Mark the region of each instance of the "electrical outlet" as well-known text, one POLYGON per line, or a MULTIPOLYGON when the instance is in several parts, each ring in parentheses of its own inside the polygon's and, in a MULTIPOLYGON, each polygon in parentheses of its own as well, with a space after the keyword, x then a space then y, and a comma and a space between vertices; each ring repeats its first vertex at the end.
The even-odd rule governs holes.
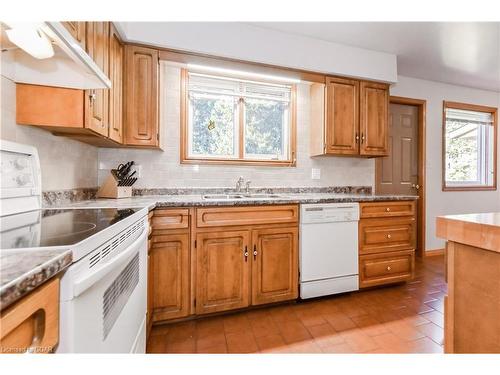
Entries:
POLYGON ((321 177, 321 169, 317 168, 312 168, 311 173, 311 179, 315 180, 319 180, 321 177))
POLYGON ((133 173, 134 170, 136 172, 134 176, 133 177, 141 178, 142 177, 141 173, 142 169, 142 166, 138 164, 134 164, 131 168, 131 172, 129 173, 133 173))

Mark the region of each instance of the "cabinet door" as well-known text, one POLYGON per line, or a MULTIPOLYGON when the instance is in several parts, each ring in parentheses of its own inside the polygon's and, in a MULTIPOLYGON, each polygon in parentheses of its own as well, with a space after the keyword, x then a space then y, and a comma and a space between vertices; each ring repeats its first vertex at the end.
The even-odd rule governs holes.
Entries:
POLYGON ((252 250, 251 255, 253 260, 252 271, 252 304, 256 305, 294 299, 298 297, 298 232, 296 227, 289 228, 261 229, 252 231, 252 250))
POLYGON ((85 48, 85 38, 86 24, 85 22, 71 21, 64 21, 66 22, 62 22, 62 24, 69 32, 73 37, 80 45, 84 50, 85 48))
POLYGON ((389 89, 388 85, 384 84, 368 82, 361 82, 360 95, 360 129, 361 135, 360 154, 370 156, 383 156, 388 154, 388 117, 389 95, 389 89))
POLYGON ((155 321, 183 317, 188 315, 189 311, 189 234, 173 234, 162 236, 152 236, 152 268, 153 320, 155 321))
POLYGON ((359 136, 358 132, 359 126, 358 95, 359 85, 359 81, 336 78, 327 78, 326 89, 326 108, 325 153, 330 154, 352 155, 358 154, 359 146, 358 142, 359 136))
MULTIPOLYGON (((107 89, 99 89, 95 90, 86 90, 85 101, 85 127, 90 129, 104 136, 108 136, 108 98, 109 94, 107 89)), ((86 22, 86 48, 89 55, 94 61, 103 71, 107 75, 109 74, 108 70, 109 40, 109 22, 86 22)))
POLYGON ((159 142, 158 127, 158 57, 158 51, 153 49, 129 45, 125 47, 125 70, 124 101, 125 111, 124 126, 125 144, 139 146, 158 146, 159 142))
POLYGON ((246 307, 249 305, 249 283, 251 258, 250 253, 250 233, 246 230, 232 231, 201 233, 197 233, 196 262, 197 277, 196 292, 196 314, 210 313, 246 307))
POLYGON ((124 48, 116 29, 112 23, 110 23, 110 36, 109 71, 109 75, 112 85, 111 89, 109 91, 109 138, 119 143, 122 143, 122 108, 123 84, 123 60, 124 48))

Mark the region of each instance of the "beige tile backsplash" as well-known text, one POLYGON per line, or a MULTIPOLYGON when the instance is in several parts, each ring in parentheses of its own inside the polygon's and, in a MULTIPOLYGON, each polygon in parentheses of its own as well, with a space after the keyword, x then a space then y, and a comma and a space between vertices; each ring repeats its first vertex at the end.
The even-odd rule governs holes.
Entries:
POLYGON ((374 159, 331 157, 309 158, 309 84, 299 84, 297 99, 297 167, 275 167, 200 165, 198 171, 194 165, 180 164, 179 138, 180 134, 180 68, 161 63, 161 80, 160 117, 162 133, 163 151, 123 149, 99 149, 99 181, 102 182, 111 168, 124 161, 133 160, 141 166, 141 177, 134 187, 147 188, 192 187, 232 187, 240 175, 252 181, 252 186, 260 187, 338 186, 355 185, 373 186, 374 176, 374 159), (318 180, 311 180, 311 168, 320 168, 322 177, 318 180))

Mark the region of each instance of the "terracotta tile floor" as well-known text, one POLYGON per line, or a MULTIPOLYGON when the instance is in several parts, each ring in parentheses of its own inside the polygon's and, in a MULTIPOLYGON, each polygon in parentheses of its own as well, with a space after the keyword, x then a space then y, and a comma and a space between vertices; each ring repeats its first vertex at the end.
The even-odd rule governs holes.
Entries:
POLYGON ((181 323, 153 326, 147 348, 148 353, 368 353, 443 353, 443 302, 447 287, 444 281, 444 258, 440 256, 417 261, 415 278, 412 282, 365 291, 307 301, 200 319, 181 323))

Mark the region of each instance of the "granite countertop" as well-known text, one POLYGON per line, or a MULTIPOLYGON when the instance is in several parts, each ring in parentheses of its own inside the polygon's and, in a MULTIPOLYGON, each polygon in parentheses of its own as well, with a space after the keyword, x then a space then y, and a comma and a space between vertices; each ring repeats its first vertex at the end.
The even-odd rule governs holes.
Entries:
POLYGON ((232 199, 204 199, 201 194, 191 195, 170 195, 134 196, 130 198, 112 199, 96 199, 70 203, 57 203, 46 207, 89 208, 123 208, 148 207, 149 211, 157 207, 189 207, 212 206, 264 205, 287 204, 341 203, 348 202, 384 201, 399 200, 413 200, 418 199, 418 196, 408 195, 384 195, 362 194, 324 193, 278 193, 279 197, 275 198, 262 198, 248 197, 232 199))
POLYGON ((490 213, 463 214, 455 215, 439 216, 436 221, 437 225, 436 232, 437 236, 446 240, 460 243, 500 253, 500 212, 494 212, 490 213))
POLYGON ((70 250, 58 248, 46 248, 48 249, 22 250, 24 249, 0 250, 0 310, 4 309, 60 272, 72 263, 72 255, 70 250))

